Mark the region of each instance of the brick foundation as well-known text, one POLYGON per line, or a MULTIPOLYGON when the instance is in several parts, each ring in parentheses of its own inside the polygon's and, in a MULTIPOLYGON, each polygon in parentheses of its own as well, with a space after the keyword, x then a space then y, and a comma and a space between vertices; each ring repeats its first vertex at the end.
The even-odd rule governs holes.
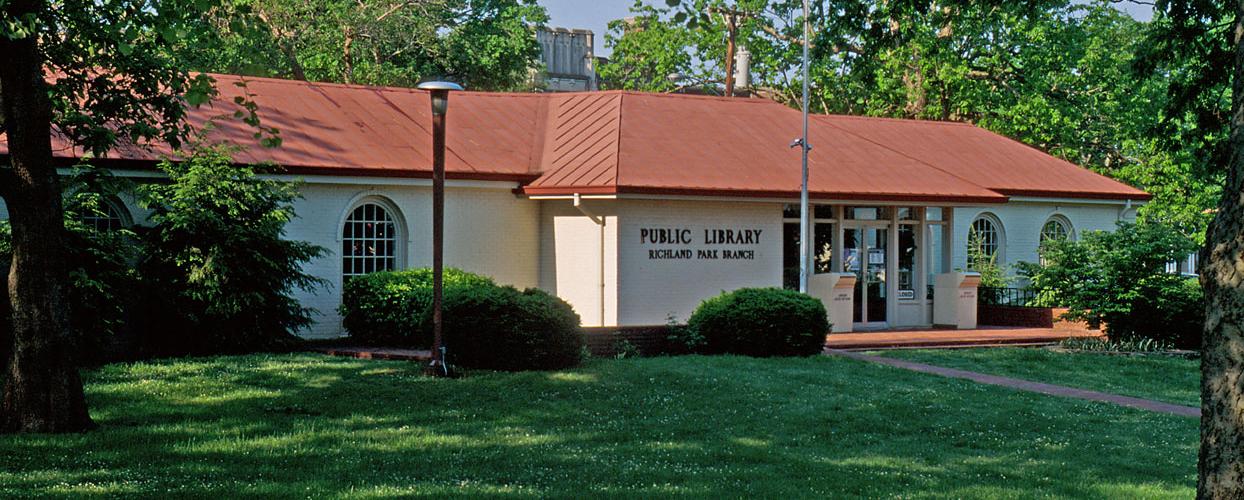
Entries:
POLYGON ((582 335, 589 350, 593 356, 610 357, 617 355, 622 341, 626 341, 637 349, 641 355, 648 356, 663 354, 669 351, 669 344, 667 339, 669 335, 669 326, 600 327, 584 327, 582 335))
POLYGON ((1061 308, 1023 307, 979 304, 978 309, 978 324, 992 326, 1010 326, 1032 328, 1053 328, 1083 330, 1091 330, 1085 322, 1061 320, 1061 316, 1069 310, 1061 308))

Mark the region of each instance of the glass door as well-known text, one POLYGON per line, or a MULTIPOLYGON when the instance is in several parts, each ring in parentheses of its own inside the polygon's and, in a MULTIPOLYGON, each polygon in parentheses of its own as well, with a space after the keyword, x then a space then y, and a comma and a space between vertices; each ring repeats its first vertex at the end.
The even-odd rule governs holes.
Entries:
POLYGON ((857 278, 854 297, 854 322, 866 325, 880 326, 886 322, 887 297, 888 227, 867 226, 845 227, 843 233, 843 256, 844 272, 854 273, 857 278))

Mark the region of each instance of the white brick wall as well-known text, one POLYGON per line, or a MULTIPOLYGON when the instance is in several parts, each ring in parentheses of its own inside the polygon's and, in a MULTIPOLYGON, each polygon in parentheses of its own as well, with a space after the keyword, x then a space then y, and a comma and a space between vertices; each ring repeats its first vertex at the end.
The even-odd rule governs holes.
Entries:
MULTIPOLYGON (((329 249, 330 254, 308 264, 307 272, 329 280, 329 287, 313 293, 300 292, 297 296, 302 303, 318 310, 317 323, 305 335, 309 337, 334 337, 342 334, 337 308, 341 299, 340 223, 352 208, 366 199, 381 198, 396 206, 405 225, 403 236, 406 242, 398 260, 399 267, 426 267, 432 264, 431 219, 431 188, 424 186, 400 186, 333 184, 307 184, 302 189, 304 197, 294 205, 299 217, 287 226, 287 238, 311 242, 329 249)), ((515 197, 509 188, 493 189, 450 187, 446 189, 445 264, 489 276, 504 284, 511 284, 521 288, 538 286, 538 204, 515 197)))
POLYGON ((967 260, 967 244, 970 225, 981 214, 989 213, 997 217, 1003 225, 1000 229, 1004 236, 1003 253, 999 261, 1011 274, 1015 272, 1014 264, 1022 261, 1035 262, 1039 260, 1038 250, 1041 229, 1048 220, 1059 214, 1072 223, 1074 236, 1078 238, 1082 231, 1099 230, 1113 230, 1120 218, 1131 221, 1135 220, 1135 206, 1125 212, 1123 203, 1069 203, 1057 201, 1013 201, 1004 205, 987 207, 959 207, 954 209, 954 240, 952 244, 953 257, 952 268, 964 268, 967 260))
MULTIPOLYGON (((601 229, 565 200, 530 201, 512 194, 513 185, 502 183, 451 183, 446 198, 446 264, 493 277, 499 282, 522 287, 538 286, 567 300, 582 317, 584 325, 647 325, 664 323, 670 313, 683 322, 700 302, 725 290, 754 286, 781 286, 782 269, 782 204, 732 201, 584 200, 584 207, 605 218, 603 316, 601 312, 602 292, 599 283, 601 256, 601 229), (753 260, 705 259, 649 259, 648 249, 687 248, 693 251, 728 248, 754 250, 753 260), (760 242, 750 245, 704 245, 704 229, 761 230, 760 242), (642 244, 640 235, 643 228, 684 228, 693 231, 691 245, 642 244)), ((325 246, 331 253, 308 264, 307 271, 329 281, 330 285, 313 293, 298 292, 299 301, 318 310, 317 323, 303 335, 321 338, 342 335, 337 309, 341 291, 340 222, 357 203, 372 196, 387 200, 399 210, 406 240, 398 266, 418 267, 431 265, 431 188, 423 181, 358 178, 318 178, 302 187, 304 197, 295 203, 298 218, 288 224, 286 237, 325 246)), ((992 207, 961 207, 954 209, 953 267, 964 267, 969 224, 981 213, 990 212, 1000 219, 1005 240, 1002 264, 1012 267, 1018 261, 1036 261, 1041 226, 1055 214, 1069 219, 1077 236, 1087 230, 1111 230, 1119 218, 1134 220, 1135 208, 1124 211, 1123 204, 1024 199, 992 207)), ((129 196, 122 198, 135 222, 145 223, 147 214, 129 196)), ((0 200, 0 219, 8 216, 0 200)))

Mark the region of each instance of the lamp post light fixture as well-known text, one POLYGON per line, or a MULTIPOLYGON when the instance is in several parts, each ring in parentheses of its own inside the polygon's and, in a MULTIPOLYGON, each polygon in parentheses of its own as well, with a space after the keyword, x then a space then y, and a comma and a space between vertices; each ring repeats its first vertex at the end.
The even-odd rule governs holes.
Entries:
POLYGON ((442 305, 443 291, 443 246, 445 159, 445 123, 450 91, 460 91, 464 88, 456 83, 440 81, 429 81, 418 85, 417 89, 429 91, 431 104, 433 127, 432 139, 433 153, 433 319, 434 339, 432 353, 432 360, 428 368, 429 374, 445 376, 449 375, 448 367, 445 362, 445 352, 442 335, 443 327, 442 305))

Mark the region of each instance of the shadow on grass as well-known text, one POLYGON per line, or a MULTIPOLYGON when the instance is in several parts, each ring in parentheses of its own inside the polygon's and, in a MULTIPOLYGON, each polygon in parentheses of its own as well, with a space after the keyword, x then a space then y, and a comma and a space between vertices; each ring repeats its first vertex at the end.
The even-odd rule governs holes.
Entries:
POLYGON ((982 497, 1048 495, 1083 497, 1188 496, 1195 486, 1196 420, 1005 390, 833 358, 767 360, 727 357, 661 358, 596 362, 577 370, 547 373, 477 373, 459 381, 423 378, 418 364, 354 360, 310 355, 211 358, 109 366, 87 375, 88 394, 100 431, 77 436, 0 436, 0 497, 35 493, 220 496, 381 496, 411 494, 538 496, 626 495, 631 496, 811 496, 982 497))

